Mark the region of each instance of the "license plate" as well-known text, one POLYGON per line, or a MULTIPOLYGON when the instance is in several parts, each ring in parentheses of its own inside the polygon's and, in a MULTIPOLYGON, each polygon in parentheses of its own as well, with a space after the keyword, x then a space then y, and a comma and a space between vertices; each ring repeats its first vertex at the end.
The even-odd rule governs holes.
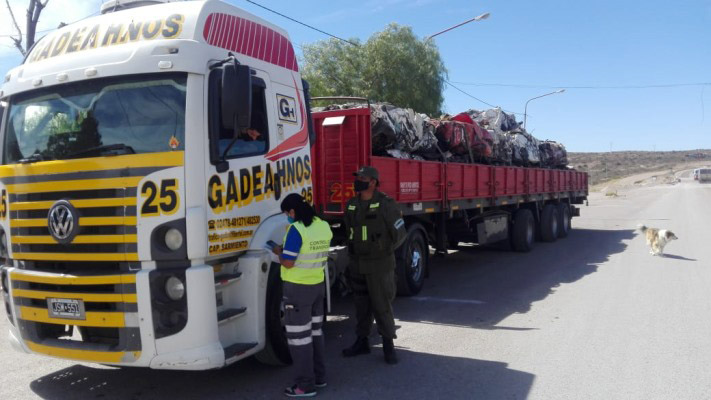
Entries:
POLYGON ((85 320, 85 312, 83 300, 73 299, 68 299, 48 298, 48 308, 50 317, 56 318, 73 319, 85 320))

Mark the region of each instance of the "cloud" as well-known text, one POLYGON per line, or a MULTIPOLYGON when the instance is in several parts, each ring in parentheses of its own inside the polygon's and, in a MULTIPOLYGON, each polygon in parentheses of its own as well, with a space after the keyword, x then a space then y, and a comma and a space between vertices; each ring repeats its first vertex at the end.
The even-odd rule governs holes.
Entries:
MULTIPOLYGON (((58 27, 60 23, 72 23, 93 14, 98 14, 102 0, 50 0, 42 12, 37 27, 37 40, 58 27)), ((13 35, 17 33, 7 8, 5 0, 0 0, 0 7, 0 58, 2 62, 0 70, 6 69, 21 62, 20 52, 15 48, 12 40, 6 35, 13 35), (13 64, 8 67, 6 63, 14 62, 13 64)), ((20 28, 24 35, 26 14, 30 0, 9 0, 10 6, 20 28)))

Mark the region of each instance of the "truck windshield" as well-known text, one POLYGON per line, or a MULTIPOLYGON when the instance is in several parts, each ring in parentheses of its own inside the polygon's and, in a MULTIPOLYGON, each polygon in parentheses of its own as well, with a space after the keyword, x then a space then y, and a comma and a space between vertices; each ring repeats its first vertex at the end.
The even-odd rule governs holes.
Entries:
POLYGON ((127 76, 99 79, 57 86, 17 95, 11 98, 4 137, 4 164, 125 154, 159 152, 184 149, 184 141, 187 74, 155 74, 138 76, 127 76))

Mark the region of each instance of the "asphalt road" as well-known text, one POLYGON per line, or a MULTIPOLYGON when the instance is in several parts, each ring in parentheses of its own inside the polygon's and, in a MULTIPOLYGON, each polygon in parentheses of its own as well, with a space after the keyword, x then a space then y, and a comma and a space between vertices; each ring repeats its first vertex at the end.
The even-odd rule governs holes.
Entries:
MULTIPOLYGON (((329 374, 329 386, 319 392, 319 399, 374 399, 397 398, 420 399, 694 399, 711 398, 711 206, 711 187, 685 179, 681 184, 618 191, 619 197, 591 196, 590 203, 574 221, 571 236, 550 244, 541 243, 529 254, 516 254, 494 249, 464 247, 443 259, 433 259, 430 276, 419 298, 398 298, 395 305, 399 338, 396 343, 401 361, 397 366, 385 365, 379 345, 371 355, 348 359, 340 358, 340 350, 352 341, 352 312, 348 299, 339 299, 326 327, 329 374), (634 229, 640 223, 673 230, 680 239, 667 246, 668 257, 653 257, 634 229)), ((290 369, 267 367, 249 359, 220 371, 178 372, 109 368, 14 353, 2 332, 0 344, 0 399, 206 399, 277 399, 290 380, 290 369)), ((6 317, 0 317, 0 332, 7 331, 6 317)))

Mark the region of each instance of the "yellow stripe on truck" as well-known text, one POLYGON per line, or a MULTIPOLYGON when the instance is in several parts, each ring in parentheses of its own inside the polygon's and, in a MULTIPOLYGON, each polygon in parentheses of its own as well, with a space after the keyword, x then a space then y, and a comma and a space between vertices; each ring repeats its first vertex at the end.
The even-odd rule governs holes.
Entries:
POLYGON ((114 328, 120 328, 125 327, 124 313, 119 312, 85 312, 86 319, 82 320, 58 318, 51 318, 47 309, 23 306, 21 306, 19 318, 26 321, 63 325, 71 325, 91 327, 114 328))
POLYGON ((139 261, 137 253, 22 253, 16 252, 12 254, 12 259, 25 260, 40 260, 75 261, 139 261))
MULTIPOLYGON (((109 243, 137 243, 137 235, 133 234, 128 234, 124 235, 83 235, 77 236, 72 240, 71 244, 86 244, 109 243)), ((12 236, 11 240, 13 244, 57 244, 58 242, 50 236, 12 236)))
MULTIPOLYGON (((79 226, 89 226, 122 225, 135 226, 137 223, 137 219, 135 216, 125 217, 117 216, 119 217, 80 217, 79 222, 79 226)), ((46 227, 48 223, 47 218, 43 218, 39 219, 10 219, 10 225, 12 228, 23 227, 46 227)))
MULTIPOLYGON (((127 353, 121 352, 108 352, 81 350, 48 346, 39 344, 29 341, 25 341, 26 346, 33 352, 60 358, 101 363, 120 363, 127 353)), ((131 352, 136 360, 139 358, 141 353, 139 352, 131 352)))
MULTIPOLYGON (((92 199, 70 200, 70 204, 78 208, 117 207, 126 206, 136 206, 136 198, 105 198, 103 199, 92 199)), ((52 207, 56 201, 37 201, 35 202, 18 202, 10 204, 10 211, 17 211, 41 209, 48 209, 52 207)))
POLYGON ((113 284, 129 284, 136 283, 136 275, 118 275, 88 276, 60 275, 44 273, 30 273, 13 271, 10 275, 11 280, 18 281, 58 285, 90 285, 113 284))
POLYGON ((100 293, 81 293, 59 292, 19 289, 13 289, 13 297, 18 297, 44 300, 48 298, 77 299, 83 300, 85 302, 100 302, 137 303, 137 294, 131 294, 109 293, 104 294, 100 293))
POLYGON ((94 179, 84 179, 30 183, 10 184, 6 186, 9 193, 27 193, 50 192, 81 190, 113 189, 118 188, 135 187, 144 177, 120 177, 118 178, 94 179))
POLYGON ((28 164, 17 164, 0 166, 0 178, 15 176, 47 175, 63 173, 118 169, 125 168, 128 164, 131 168, 152 167, 171 167, 182 166, 184 162, 184 151, 176 151, 174 152, 152 153, 129 155, 125 155, 106 157, 100 157, 72 160, 62 160, 39 162, 28 164))

